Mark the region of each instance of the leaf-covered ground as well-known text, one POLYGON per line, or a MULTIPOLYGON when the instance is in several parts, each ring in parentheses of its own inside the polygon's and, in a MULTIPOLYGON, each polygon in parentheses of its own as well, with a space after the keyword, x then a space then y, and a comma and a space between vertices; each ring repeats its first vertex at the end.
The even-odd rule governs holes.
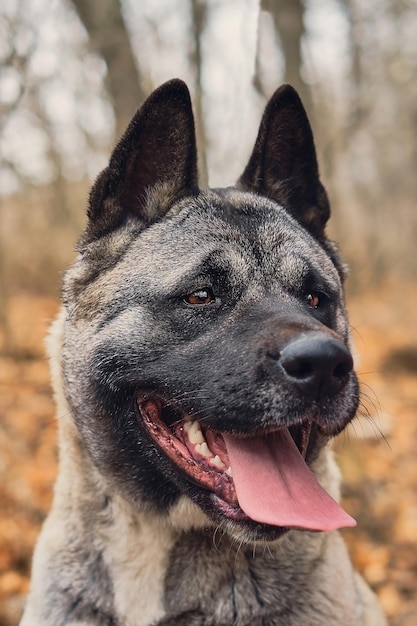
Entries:
MULTIPOLYGON (((344 477, 344 506, 358 519, 358 528, 344 532, 354 562, 376 591, 389 618, 391 626, 417 626, 417 315, 417 286, 388 286, 365 297, 351 298, 349 307, 357 356, 357 367, 362 384, 362 416, 337 440, 336 449, 344 477)), ((56 424, 43 341, 47 326, 58 308, 55 301, 23 294, 13 299, 9 306, 15 357, 7 356, 3 343, 0 352, 0 538, 0 626, 17 626, 29 584, 29 574, 32 551, 42 522, 50 504, 56 468, 56 424)))

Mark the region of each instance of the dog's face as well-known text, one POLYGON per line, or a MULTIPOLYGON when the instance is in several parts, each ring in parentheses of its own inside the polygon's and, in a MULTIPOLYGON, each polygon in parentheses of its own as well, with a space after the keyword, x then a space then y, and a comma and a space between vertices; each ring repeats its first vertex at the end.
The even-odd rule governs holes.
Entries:
POLYGON ((99 470, 134 504, 168 515, 181 496, 189 497, 214 523, 245 540, 275 539, 289 527, 324 530, 350 524, 350 518, 327 496, 308 469, 331 437, 341 431, 355 414, 358 400, 357 382, 348 346, 348 329, 343 300, 341 263, 323 231, 329 212, 326 195, 320 183, 310 127, 297 95, 289 86, 277 91, 266 109, 252 157, 236 188, 200 191, 197 186, 194 128, 188 92, 181 81, 172 81, 154 92, 138 113, 91 192, 88 226, 81 243, 79 259, 66 276, 65 295, 67 318, 63 360, 68 399, 84 445, 99 470))

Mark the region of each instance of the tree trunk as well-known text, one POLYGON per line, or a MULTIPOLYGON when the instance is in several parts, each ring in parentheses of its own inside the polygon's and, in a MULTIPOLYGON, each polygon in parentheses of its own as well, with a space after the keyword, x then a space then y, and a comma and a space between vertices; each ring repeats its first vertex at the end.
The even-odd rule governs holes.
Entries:
POLYGON ((206 19, 206 14, 207 8, 205 2, 201 0, 191 0, 191 5, 193 32, 193 51, 190 55, 190 61, 195 70, 195 85, 194 106, 199 166, 199 180, 201 188, 208 188, 207 150, 207 139, 204 121, 202 98, 203 94, 202 81, 202 62, 201 39, 206 19))
POLYGON ((107 88, 114 106, 116 121, 116 136, 120 137, 125 130, 131 118, 145 97, 141 87, 140 72, 131 47, 128 33, 122 15, 119 0, 72 0, 89 35, 91 47, 102 56, 107 66, 107 88))
POLYGON ((272 16, 274 21, 275 29, 280 40, 285 63, 285 68, 284 81, 291 84, 298 92, 310 117, 313 115, 313 110, 310 89, 302 77, 301 69, 302 67, 302 39, 305 33, 305 29, 303 20, 304 12, 304 5, 302 0, 262 0, 261 5, 262 9, 269 12, 272 16))

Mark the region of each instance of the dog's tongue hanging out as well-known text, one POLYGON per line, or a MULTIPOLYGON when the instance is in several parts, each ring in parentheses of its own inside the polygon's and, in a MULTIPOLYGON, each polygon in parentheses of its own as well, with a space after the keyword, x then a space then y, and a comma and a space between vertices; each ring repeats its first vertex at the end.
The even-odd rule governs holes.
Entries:
POLYGON ((238 439, 223 433, 233 474, 233 479, 240 508, 254 521, 282 527, 292 527, 318 531, 328 531, 343 527, 355 527, 356 523, 322 487, 308 467, 287 429, 283 429, 265 438, 238 439))

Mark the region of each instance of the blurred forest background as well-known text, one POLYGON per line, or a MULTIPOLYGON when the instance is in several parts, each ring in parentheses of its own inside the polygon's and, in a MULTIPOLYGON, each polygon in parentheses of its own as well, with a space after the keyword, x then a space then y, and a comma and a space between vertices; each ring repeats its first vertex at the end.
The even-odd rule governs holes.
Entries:
POLYGON ((88 189, 137 107, 154 88, 172 77, 182 77, 190 87, 196 116, 201 186, 233 184, 242 171, 251 150, 266 101, 280 83, 289 82, 299 91, 314 128, 323 182, 329 191, 333 211, 329 234, 338 241, 351 268, 348 290, 362 392, 361 418, 336 446, 345 476, 345 504, 358 520, 358 529, 346 533, 352 557, 377 592, 393 626, 417 626, 417 419, 417 283, 417 0, 128 0, 1 0, 0 15, 0 478, 0 626, 16 626, 27 590, 32 547, 51 500, 51 486, 56 473, 55 422, 42 339, 48 323, 57 310, 61 275, 73 258, 74 245, 83 226, 88 189))

